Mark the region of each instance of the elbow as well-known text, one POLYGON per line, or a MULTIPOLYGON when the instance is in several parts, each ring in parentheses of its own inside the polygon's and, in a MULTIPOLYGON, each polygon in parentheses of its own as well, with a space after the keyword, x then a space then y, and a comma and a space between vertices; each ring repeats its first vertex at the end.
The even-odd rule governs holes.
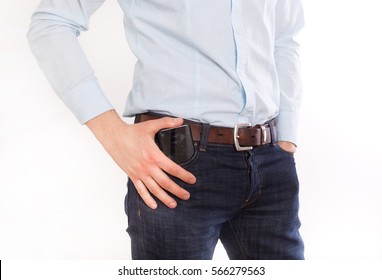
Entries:
POLYGON ((38 31, 37 33, 38 28, 36 28, 36 22, 34 22, 32 21, 28 29, 26 36, 30 46, 34 45, 33 44, 33 43, 38 36, 38 31))
POLYGON ((43 36, 48 36, 52 34, 66 33, 76 37, 80 35, 81 31, 87 30, 86 23, 77 22, 72 20, 69 18, 61 16, 57 14, 53 14, 45 11, 37 11, 32 14, 31 21, 29 28, 27 32, 27 39, 29 44, 33 44, 34 41, 43 36))
POLYGON ((37 35, 36 28, 39 24, 39 20, 40 22, 41 20, 35 18, 35 14, 33 14, 31 18, 31 21, 28 29, 27 32, 26 36, 29 43, 30 45, 33 42, 37 35))

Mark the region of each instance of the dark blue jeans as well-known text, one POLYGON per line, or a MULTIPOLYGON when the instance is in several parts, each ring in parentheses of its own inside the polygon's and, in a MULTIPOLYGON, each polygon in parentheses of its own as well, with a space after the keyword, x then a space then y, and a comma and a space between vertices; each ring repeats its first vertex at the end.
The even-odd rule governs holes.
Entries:
POLYGON ((189 185, 175 178, 172 179, 190 192, 191 196, 187 202, 175 198, 179 205, 174 209, 170 209, 158 201, 158 208, 153 210, 146 206, 130 180, 128 184, 128 192, 125 203, 125 209, 128 215, 128 232, 131 238, 132 259, 211 259, 218 239, 220 239, 226 250, 230 259, 303 259, 304 246, 299 233, 300 223, 298 216, 299 204, 298 199, 299 187, 294 158, 274 143, 245 152, 237 152, 233 147, 225 145, 208 144, 206 151, 197 151, 197 156, 183 166, 197 177, 197 184, 189 185))

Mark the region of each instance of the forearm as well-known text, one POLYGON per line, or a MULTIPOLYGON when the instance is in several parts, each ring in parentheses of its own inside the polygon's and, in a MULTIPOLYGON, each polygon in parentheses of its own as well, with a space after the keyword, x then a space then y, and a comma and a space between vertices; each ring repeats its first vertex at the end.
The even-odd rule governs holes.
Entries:
POLYGON ((31 24, 28 33, 28 39, 32 52, 35 56, 40 67, 56 93, 82 124, 100 114, 113 108, 103 93, 101 88, 97 81, 92 68, 87 59, 77 39, 81 31, 87 30, 90 15, 102 4, 103 0, 89 1, 85 0, 80 3, 79 1, 59 0, 43 0, 32 15, 31 24))
POLYGON ((277 119, 277 123, 279 131, 279 140, 297 143, 297 133, 298 115, 302 98, 302 87, 300 71, 300 66, 299 43, 295 38, 304 25, 304 19, 302 5, 300 0, 291 1, 285 0, 279 0, 276 6, 276 18, 275 43, 274 56, 277 69, 280 91, 280 97, 279 114, 277 119))

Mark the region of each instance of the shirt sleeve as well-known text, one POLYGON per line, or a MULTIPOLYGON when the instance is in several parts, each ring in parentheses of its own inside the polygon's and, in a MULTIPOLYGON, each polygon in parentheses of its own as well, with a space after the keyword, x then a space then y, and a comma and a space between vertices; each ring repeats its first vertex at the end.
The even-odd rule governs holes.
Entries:
POLYGON ((77 39, 81 31, 88 31, 89 18, 102 4, 106 0, 42 0, 32 16, 31 23, 28 33, 28 39, 31 49, 37 60, 41 68, 54 90, 82 124, 100 114, 113 108, 113 107, 104 95, 91 67, 77 39))
POLYGON ((299 45, 295 37, 302 28, 304 24, 303 8, 300 0, 277 0, 275 15, 275 44, 274 55, 278 74, 280 89, 280 110, 277 119, 279 141, 288 141, 293 143, 297 143, 298 112, 301 104, 302 90, 300 74, 300 68, 299 45))

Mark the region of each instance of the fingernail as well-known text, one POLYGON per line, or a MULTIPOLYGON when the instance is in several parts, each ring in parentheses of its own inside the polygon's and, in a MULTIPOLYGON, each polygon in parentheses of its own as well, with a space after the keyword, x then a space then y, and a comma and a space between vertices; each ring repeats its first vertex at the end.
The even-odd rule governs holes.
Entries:
POLYGON ((184 200, 188 200, 190 198, 190 194, 186 194, 182 196, 183 201, 184 200))
POLYGON ((177 204, 176 203, 174 200, 173 202, 171 202, 168 204, 170 208, 175 208, 177 204))
POLYGON ((191 184, 195 184, 196 182, 196 178, 194 177, 191 178, 187 181, 191 184))
POLYGON ((150 204, 150 208, 155 209, 157 208, 157 204, 153 203, 154 204, 150 204))

